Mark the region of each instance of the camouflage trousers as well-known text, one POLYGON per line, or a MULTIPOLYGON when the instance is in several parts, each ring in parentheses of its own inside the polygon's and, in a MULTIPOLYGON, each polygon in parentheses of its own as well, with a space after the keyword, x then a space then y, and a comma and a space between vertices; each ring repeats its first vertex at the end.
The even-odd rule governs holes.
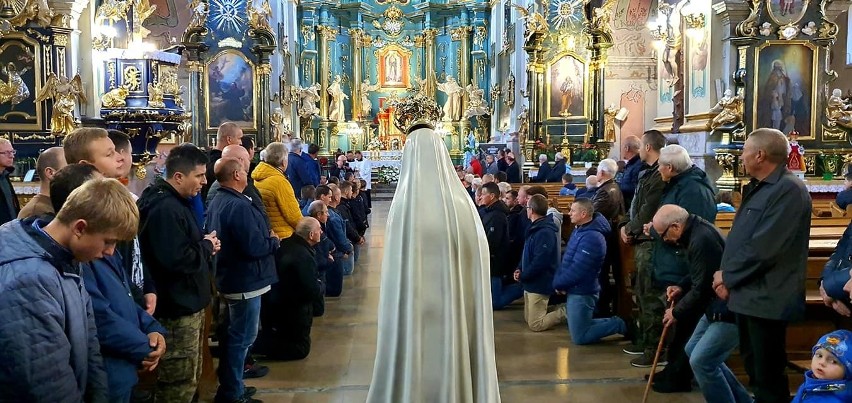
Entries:
POLYGON ((663 328, 662 321, 666 307, 665 296, 665 291, 654 286, 652 258, 653 250, 653 242, 646 242, 634 246, 634 255, 636 270, 634 293, 639 312, 638 319, 637 345, 645 349, 646 354, 653 356, 662 333, 663 328))
POLYGON ((204 326, 205 312, 202 310, 194 314, 174 319, 159 319, 160 324, 166 329, 166 351, 157 368, 157 385, 155 395, 155 402, 182 403, 190 403, 195 395, 202 370, 202 334, 204 326))

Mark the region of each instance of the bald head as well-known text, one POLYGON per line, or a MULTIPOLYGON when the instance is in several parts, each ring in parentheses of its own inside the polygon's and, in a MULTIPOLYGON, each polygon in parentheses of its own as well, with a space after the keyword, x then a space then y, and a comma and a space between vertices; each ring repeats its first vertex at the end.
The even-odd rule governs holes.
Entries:
POLYGON ((666 228, 675 223, 685 223, 689 216, 689 213, 683 208, 677 205, 671 204, 666 204, 661 207, 654 216, 653 221, 655 227, 666 228))
POLYGON ((228 158, 235 159, 241 162, 245 170, 248 171, 250 164, 251 159, 248 150, 240 144, 233 144, 225 147, 222 151, 222 158, 228 158))
MULTIPOLYGON (((238 175, 236 174, 244 172, 243 165, 239 160, 232 158, 225 158, 223 157, 216 161, 214 165, 214 171, 217 181, 223 186, 234 188, 238 188, 242 175, 238 175)), ((244 189, 236 189, 241 191, 244 189)))
POLYGON ((774 164, 781 164, 785 163, 789 153, 789 144, 788 140, 781 131, 769 128, 760 128, 753 131, 747 138, 747 143, 751 143, 757 151, 761 151, 765 154, 767 162, 774 164))
POLYGON ((51 147, 41 153, 38 158, 36 165, 37 172, 41 181, 45 181, 49 184, 55 174, 67 164, 65 159, 64 150, 62 147, 51 147))
POLYGON ((295 230, 295 234, 303 238, 312 246, 319 243, 322 231, 321 228, 320 223, 316 218, 310 217, 303 217, 296 226, 295 230))

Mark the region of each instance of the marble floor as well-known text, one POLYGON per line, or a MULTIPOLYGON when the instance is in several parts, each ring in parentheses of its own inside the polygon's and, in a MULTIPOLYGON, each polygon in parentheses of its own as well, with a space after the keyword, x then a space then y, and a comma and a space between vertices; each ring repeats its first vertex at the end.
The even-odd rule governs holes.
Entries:
MULTIPOLYGON (((371 378, 376 348, 377 322, 381 263, 387 214, 390 201, 374 202, 367 242, 354 273, 345 279, 342 297, 327 299, 325 316, 315 319, 312 335, 312 352, 306 360, 295 362, 262 362, 272 370, 265 378, 249 380, 247 384, 259 388, 256 398, 268 403, 301 402, 319 403, 328 402, 365 402, 371 378)), ((532 333, 523 322, 522 303, 494 314, 497 361, 502 402, 641 402, 645 384, 642 377, 647 371, 629 366, 630 357, 621 352, 623 341, 615 340, 592 346, 572 346, 566 327, 540 333, 532 333)), ((648 402, 671 403, 703 402, 699 393, 661 395, 652 392, 648 402)))

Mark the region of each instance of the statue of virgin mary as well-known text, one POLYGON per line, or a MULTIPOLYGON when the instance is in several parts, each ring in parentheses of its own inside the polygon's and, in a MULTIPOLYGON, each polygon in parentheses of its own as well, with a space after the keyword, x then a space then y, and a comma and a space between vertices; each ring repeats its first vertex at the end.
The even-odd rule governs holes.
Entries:
POLYGON ((397 105, 398 126, 408 133, 403 155, 399 182, 389 213, 382 269, 375 368, 367 399, 367 403, 500 402, 496 366, 490 290, 488 249, 485 233, 475 206, 459 181, 442 138, 434 132, 434 123, 440 119, 441 111, 432 99, 416 94, 397 105), (423 176, 424 166, 437 171, 423 176))

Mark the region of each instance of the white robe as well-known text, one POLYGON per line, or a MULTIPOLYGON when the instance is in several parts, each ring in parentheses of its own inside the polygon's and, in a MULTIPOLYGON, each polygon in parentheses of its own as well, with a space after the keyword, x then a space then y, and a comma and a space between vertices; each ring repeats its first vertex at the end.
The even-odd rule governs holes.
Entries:
POLYGON ((432 129, 419 129, 409 135, 405 146, 399 183, 389 211, 385 241, 378 319, 379 326, 375 366, 367 403, 398 403, 465 402, 499 403, 490 289, 489 255, 486 237, 477 210, 458 178, 444 142, 432 129))

